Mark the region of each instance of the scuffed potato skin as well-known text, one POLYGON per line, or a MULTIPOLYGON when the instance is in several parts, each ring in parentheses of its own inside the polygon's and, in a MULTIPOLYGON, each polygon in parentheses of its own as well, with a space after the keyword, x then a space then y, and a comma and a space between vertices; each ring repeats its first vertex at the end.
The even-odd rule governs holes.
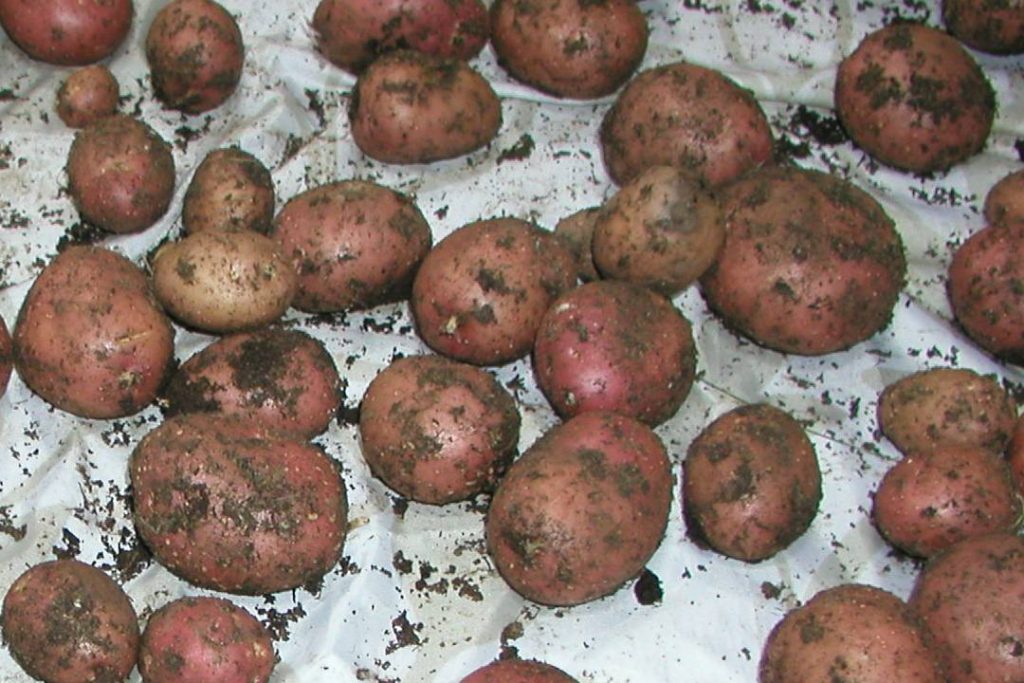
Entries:
POLYGON ((262 233, 268 233, 274 216, 275 194, 270 171, 255 156, 236 147, 213 150, 206 156, 196 170, 184 196, 181 219, 184 230, 188 234, 218 228, 247 229, 262 233))
POLYGON ((85 66, 99 61, 109 56, 119 48, 129 33, 134 16, 133 0, 49 0, 43 3, 36 0, 1 0, 0 5, 0 23, 10 39, 32 58, 46 63, 64 66, 85 66))

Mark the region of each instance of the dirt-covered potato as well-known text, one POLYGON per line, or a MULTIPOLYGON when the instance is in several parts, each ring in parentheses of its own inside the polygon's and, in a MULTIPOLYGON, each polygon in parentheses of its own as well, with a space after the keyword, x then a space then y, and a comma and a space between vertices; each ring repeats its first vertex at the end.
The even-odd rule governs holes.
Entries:
POLYGON ((149 66, 151 82, 156 95, 168 108, 191 114, 206 112, 218 106, 234 93, 240 80, 244 63, 244 48, 242 35, 234 18, 223 6, 213 0, 171 0, 159 10, 149 27, 145 40, 145 55, 149 66))
POLYGON ((221 227, 252 230, 262 233, 268 233, 274 216, 275 194, 271 174, 264 164, 253 155, 236 147, 230 147, 215 150, 206 155, 196 170, 185 193, 181 213, 182 226, 187 234, 221 227))
POLYGON ((586 282, 596 280, 601 277, 596 268, 592 253, 592 242, 594 226, 601 207, 594 206, 582 209, 560 219, 556 225, 554 232, 564 243, 577 261, 577 275, 579 280, 586 282))
POLYGON ((523 220, 514 218, 497 218, 472 222, 450 233, 427 254, 414 280, 410 302, 418 334, 434 350, 451 358, 480 365, 498 365, 521 358, 530 352, 541 319, 551 302, 576 284, 575 262, 571 254, 554 234, 523 220))
POLYGON ((648 42, 647 18, 634 0, 603 0, 596 2, 569 0, 535 3, 512 0, 496 0, 491 7, 491 42, 499 62, 513 77, 545 93, 567 98, 592 99, 611 94, 627 81, 643 60, 648 42))
POLYGON ((438 505, 467 499, 481 492, 490 491, 517 453, 520 417, 514 400, 495 378, 483 369, 438 356, 413 356, 395 360, 372 380, 361 402, 359 424, 362 453, 372 472, 398 493, 414 501, 438 505))
POLYGON ((176 178, 174 160, 170 145, 146 123, 127 115, 115 114, 97 120, 78 131, 70 149, 66 167, 69 193, 81 216, 86 220, 105 230, 116 233, 131 233, 140 231, 152 225, 165 214, 173 196, 176 178))
POLYGON ((716 261, 701 279, 702 292, 710 308, 731 328, 769 348, 788 353, 818 355, 845 349, 872 336, 888 324, 904 281, 906 265, 902 241, 891 218, 871 195, 840 177, 794 167, 764 168, 722 190, 720 197, 727 236, 716 261))
POLYGON ((187 414, 166 420, 141 440, 130 458, 129 471, 133 500, 133 519, 140 536, 162 566, 196 586, 224 592, 256 595, 289 590, 316 582, 339 561, 347 529, 347 494, 338 467, 320 448, 306 441, 272 432, 250 422, 222 416, 187 414))
POLYGON ((153 401, 173 361, 174 329, 156 301, 144 271, 116 252, 97 247, 73 246, 62 252, 39 274, 23 302, 13 332, 15 366, 20 377, 36 393, 57 408, 84 417, 102 419, 126 416, 138 412, 153 401))
POLYGON ((138 667, 144 683, 180 683, 187 681, 218 683, 267 683, 275 666, 275 654, 271 635, 263 625, 245 609, 223 598, 207 597, 183 597, 163 605, 148 618, 140 643, 138 667))
POLYGON ((790 611, 771 631, 763 647, 759 668, 758 683, 792 683, 831 682, 885 683, 891 681, 922 683, 942 683, 946 679, 907 604, 890 592, 868 585, 842 584, 819 592, 802 606, 790 611))
POLYGON ((189 235, 178 241, 166 243, 153 256, 151 267, 155 294, 170 315, 187 326, 213 333, 228 333, 255 329, 277 321, 290 306, 297 289, 297 275, 291 261, 285 257, 277 243, 265 235, 248 230, 214 229, 189 235))
MULTIPOLYGON (((908 601, 930 643, 931 657, 944 667, 949 683, 1010 682, 1024 680, 1024 538, 1011 533, 996 533, 962 541, 929 561, 918 576, 908 601)), ((886 680, 908 680, 905 676, 886 680)))
POLYGON ((115 113, 118 105, 119 93, 119 83, 106 65, 94 64, 74 71, 62 82, 57 93, 56 110, 58 115, 67 126, 74 128, 82 128, 96 120, 115 113))
POLYGON ((974 49, 999 55, 1018 54, 1024 52, 1024 5, 1017 0, 943 0, 941 9, 943 21, 947 29, 953 36, 974 49))
POLYGON ((373 182, 353 179, 325 184, 303 192, 288 201, 274 220, 271 235, 292 262, 298 275, 298 288, 292 305, 301 310, 312 312, 331 312, 368 308, 388 301, 406 298, 418 267, 433 243, 430 225, 410 197, 373 182))
POLYGON ((474 671, 462 679, 460 683, 577 683, 577 680, 560 669, 544 662, 514 658, 497 660, 474 671))
POLYGON ((604 162, 611 177, 617 184, 624 185, 650 166, 663 165, 676 166, 689 171, 711 186, 724 184, 769 161, 773 151, 773 136, 766 116, 753 95, 716 70, 684 62, 678 62, 653 68, 640 73, 627 84, 605 115, 600 128, 600 141, 604 162))
POLYGON ((983 213, 986 223, 991 226, 1011 225, 1024 223, 1024 170, 1018 170, 1005 175, 992 186, 986 194, 983 209, 983 213))
POLYGON ((172 375, 161 395, 168 415, 198 412, 231 415, 260 424, 269 429, 290 433, 302 438, 312 438, 328 428, 341 403, 341 382, 334 361, 321 342, 301 331, 270 327, 254 331, 233 334, 215 341, 184 362, 172 375))
POLYGON ((695 282, 713 263, 724 240, 724 230, 718 200, 687 170, 669 166, 654 166, 645 170, 628 182, 602 206, 595 220, 591 247, 594 264, 603 277, 632 282, 649 288, 672 297, 695 282))
POLYGON ((133 0, 44 0, 0 0, 0 25, 14 43, 33 59, 52 64, 67 66, 83 66, 97 62, 111 55, 124 41, 130 29, 134 15, 133 0))
POLYGON ((14 357, 13 342, 7 325, 3 318, 0 318, 0 397, 2 397, 6 392, 14 366, 14 357))
POLYGON ((3 638, 15 660, 31 677, 50 683, 116 682, 125 680, 136 665, 139 642, 139 629, 136 612, 124 590, 101 570, 73 559, 61 559, 35 564, 15 579, 4 597, 2 615, 3 638))
POLYGON ((689 533, 724 555, 749 562, 755 562, 771 557, 790 545, 807 530, 817 513, 822 494, 821 475, 815 449, 799 423, 786 412, 765 403, 738 407, 722 415, 704 429, 690 445, 683 467, 682 499, 689 533))
POLYGON ((516 592, 532 601, 548 605, 577 605, 608 595, 639 574, 663 540, 672 498, 672 475, 665 447, 651 429, 633 418, 606 412, 587 412, 553 427, 514 462, 498 485, 486 517, 486 539, 488 551, 499 573, 516 592))
POLYGON ((400 50, 383 56, 372 63, 358 78, 351 100, 349 115, 352 139, 364 154, 379 161, 397 164, 425 163, 458 157, 484 147, 496 136, 502 122, 501 102, 488 81, 462 60, 438 57, 409 50, 400 50))
POLYGON ((982 149, 990 133, 996 109, 995 94, 982 69, 958 41, 941 31, 921 24, 897 21, 866 36, 852 53, 842 60, 837 71, 834 95, 836 112, 843 126, 856 144, 874 158, 897 169, 917 173, 942 171, 971 157, 982 149))
POLYGON ((557 413, 564 418, 590 411, 611 411, 630 416, 652 426, 658 425, 674 415, 689 393, 695 376, 696 352, 690 323, 668 299, 646 288, 627 282, 605 280, 587 283, 569 291, 553 301, 539 324, 533 350, 533 368, 539 386, 557 413))

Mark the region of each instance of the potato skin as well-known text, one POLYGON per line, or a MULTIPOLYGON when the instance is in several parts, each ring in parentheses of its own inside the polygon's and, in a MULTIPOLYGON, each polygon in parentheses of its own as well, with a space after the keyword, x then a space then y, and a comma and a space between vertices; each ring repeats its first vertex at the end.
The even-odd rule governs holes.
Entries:
POLYGON ((822 494, 821 475, 815 450, 800 424, 784 411, 766 404, 756 404, 737 408, 722 415, 704 429, 690 445, 683 467, 682 496, 687 527, 692 534, 726 556, 749 562, 761 561, 785 549, 807 530, 817 513, 822 494))
POLYGON ((921 629, 905 603, 893 594, 872 586, 853 584, 842 584, 819 592, 804 605, 791 611, 773 628, 764 645, 759 667, 758 683, 786 683, 798 681, 856 681, 860 683, 886 683, 892 681, 920 683, 940 683, 946 680, 923 636, 921 629))
POLYGON ((488 81, 466 63, 458 60, 436 57, 407 50, 401 50, 379 57, 360 75, 352 95, 349 116, 352 138, 362 152, 373 159, 391 164, 410 164, 425 163, 458 157, 484 147, 495 137, 502 123, 501 103, 488 81))
POLYGON ((627 282, 605 280, 587 283, 567 292, 552 302, 539 324, 533 351, 533 367, 539 386, 557 413, 564 418, 590 411, 611 411, 630 416, 652 426, 660 424, 674 415, 689 393, 695 377, 696 350, 689 321, 665 298, 646 288, 627 282))
POLYGON ((983 215, 988 226, 993 226, 1019 224, 1024 223, 1024 169, 1007 174, 995 183, 990 189, 986 195, 983 207, 983 215))
POLYGON ((81 128, 101 118, 116 113, 119 95, 119 84, 109 69, 105 65, 95 64, 74 71, 62 82, 57 94, 56 111, 63 122, 68 126, 74 128, 81 128))
POLYGON ((509 659, 502 659, 479 668, 462 679, 461 683, 577 683, 577 680, 555 666, 535 660, 509 659))
POLYGON ((167 420, 141 440, 130 458, 129 471, 133 494, 133 516, 139 535, 164 567, 196 586, 224 592, 254 595, 290 590, 319 580, 339 559, 346 534, 347 502, 345 487, 336 464, 313 444, 266 430, 257 425, 228 417, 189 413, 167 420))
POLYGON ((417 269, 433 243, 430 226, 412 199, 405 195, 372 182, 352 179, 322 185, 301 193, 288 201, 274 220, 271 235, 281 246, 283 253, 290 258, 298 275, 298 288, 292 305, 297 309, 310 312, 331 312, 369 308, 382 303, 407 297, 417 269))
POLYGON ((112 251, 98 247, 72 246, 63 251, 38 275, 21 306, 13 334, 15 364, 20 378, 36 393, 57 408, 86 418, 109 419, 136 413, 152 402, 173 361, 174 329, 156 301, 145 274, 128 259, 112 251))
POLYGON ((185 193, 181 217, 184 230, 188 234, 221 227, 252 230, 262 233, 268 233, 274 215, 275 199, 274 187, 269 170, 255 156, 236 147, 216 149, 205 156, 196 170, 185 193))
POLYGON ((941 31, 919 24, 895 23, 867 35, 852 53, 842 60, 837 71, 834 95, 835 107, 840 121, 854 142, 871 156, 894 168, 915 173, 927 173, 945 170, 979 152, 985 144, 993 123, 996 105, 994 92, 980 67, 958 41, 941 31))
POLYGON ((205 597, 184 597, 163 605, 149 617, 141 639, 138 667, 145 683, 177 683, 181 681, 216 681, 220 683, 267 683, 276 663, 272 637, 259 621, 243 608, 223 598, 205 597))
POLYGON ((484 369, 437 356, 414 356, 395 360, 372 380, 361 402, 359 424, 362 453, 372 472, 401 495, 418 502, 440 505, 469 498, 481 492, 491 490, 517 453, 520 423, 520 416, 512 396, 484 369))
POLYGON ((138 232, 151 226, 166 213, 173 195, 176 178, 174 160, 169 144, 144 122, 124 114, 115 114, 97 120, 78 131, 71 146, 66 167, 70 195, 83 218, 108 231, 121 234, 138 232))
POLYGON ((125 680, 135 666, 140 638, 137 616, 130 600, 121 587, 99 569, 72 559, 62 559, 40 563, 29 568, 13 582, 4 598, 2 615, 3 637, 16 661, 32 677, 52 683, 81 683, 85 681, 112 683, 125 680))
POLYGON ((726 325, 764 346, 786 353, 819 355, 845 349, 868 338, 888 324, 904 281, 906 266, 902 240, 880 204, 867 193, 847 181, 819 172, 790 167, 764 168, 722 190, 720 197, 727 234, 717 260, 701 279, 702 292, 710 308, 722 318, 726 325))
POLYGON ((953 36, 973 48, 981 51, 999 55, 1019 54, 1024 52, 1024 7, 1013 0, 943 0, 941 9, 943 22, 953 36))
POLYGON ((574 0, 534 3, 511 0, 496 0, 491 8, 491 41, 499 62, 513 77, 546 93, 559 97, 582 99, 593 99, 611 94, 626 82, 642 61, 647 49, 648 31, 646 17, 633 0, 601 0, 597 2, 574 0))
POLYGON ((133 0, 49 0, 43 3, 36 0, 0 0, 0 24, 14 43, 33 59, 61 66, 83 66, 97 62, 112 54, 123 42, 130 30, 134 14, 133 0))
POLYGON ((162 394, 167 416, 197 412, 236 416, 273 430, 292 434, 299 438, 312 438, 328 428, 341 403, 341 381, 333 359, 320 342, 302 331, 270 327, 255 331, 232 334, 215 341, 191 357, 174 372, 162 394))
POLYGON ((545 605, 564 606, 581 604, 610 594, 638 574, 659 546, 667 524, 672 494, 672 476, 665 448, 652 429, 631 418, 606 412, 584 413, 550 429, 511 466, 495 492, 485 521, 487 548, 499 573, 517 593, 528 599, 545 605))

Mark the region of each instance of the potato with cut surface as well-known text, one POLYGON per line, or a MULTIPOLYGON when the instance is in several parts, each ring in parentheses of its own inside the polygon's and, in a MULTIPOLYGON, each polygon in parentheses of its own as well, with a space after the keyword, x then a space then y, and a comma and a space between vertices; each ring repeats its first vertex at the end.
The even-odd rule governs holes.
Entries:
POLYGON ((274 187, 269 170, 255 156, 236 147, 216 149, 206 155, 196 170, 184 195, 181 218, 184 231, 189 234, 215 228, 250 229, 264 234, 269 231, 274 214, 275 198, 274 187))
POLYGON ((462 679, 461 683, 576 683, 576 679, 555 666, 539 661, 514 658, 501 659, 479 668, 462 679))
POLYGON ((946 27, 953 36, 974 49, 998 55, 1021 54, 1024 50, 1024 6, 1017 0, 943 0, 941 8, 943 21, 946 27))
POLYGON ((0 25, 14 43, 33 59, 52 64, 67 66, 83 66, 97 62, 111 55, 121 46, 130 30, 134 16, 133 0, 45 0, 0 0, 0 25))
POLYGON ((68 126, 74 128, 81 128, 103 117, 115 114, 119 97, 119 84, 107 66, 97 64, 84 67, 73 72, 62 82, 57 94, 56 111, 63 122, 68 126))

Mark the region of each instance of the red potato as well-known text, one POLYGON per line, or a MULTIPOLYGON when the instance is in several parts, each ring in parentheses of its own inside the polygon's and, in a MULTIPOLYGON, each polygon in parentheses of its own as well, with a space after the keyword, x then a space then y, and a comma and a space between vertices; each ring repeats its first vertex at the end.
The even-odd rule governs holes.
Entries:
POLYGON ((0 24, 12 41, 33 59, 53 64, 67 66, 82 66, 100 61, 113 53, 124 41, 131 27, 134 11, 133 0, 0 0, 0 24))
POLYGON ((145 683, 180 683, 188 681, 226 683, 267 683, 275 666, 275 654, 271 635, 259 621, 243 608, 221 598, 205 597, 184 597, 163 605, 149 617, 141 640, 139 654, 139 671, 145 683))
POLYGON ((40 273, 25 298, 15 324, 13 336, 15 364, 20 378, 37 394, 57 408, 86 418, 107 419, 134 414, 153 402, 173 360, 174 329, 157 302, 142 270, 122 255, 100 247, 72 246, 63 251, 40 273))
POLYGON ((564 418, 590 411, 611 411, 630 416, 652 426, 660 424, 674 415, 689 393, 695 377, 696 351, 690 323, 666 298, 636 284, 606 280, 588 283, 567 292, 553 301, 539 324, 533 351, 533 367, 539 386, 557 413, 564 418))
POLYGON ((1024 496, 1024 414, 1017 419, 1013 433, 1005 454, 1013 476, 1015 484, 1019 493, 1024 496))
POLYGON ((594 263, 592 251, 592 241, 595 222, 601 207, 589 207, 564 217, 556 224, 554 232, 563 242, 576 259, 578 279, 584 282, 596 280, 601 277, 594 263))
POLYGON ((103 65, 90 65, 75 71, 62 82, 57 94, 56 111, 63 122, 71 128, 82 128, 96 120, 115 113, 117 108, 119 96, 119 84, 109 69, 103 65))
POLYGON ((576 679, 555 666, 535 660, 509 659, 502 659, 484 666, 472 672, 462 679, 461 683, 578 683, 576 679))
POLYGON ((535 603, 558 606, 578 605, 610 594, 639 574, 660 544, 667 525, 672 495, 672 477, 666 449, 652 429, 629 417, 603 412, 587 412, 556 426, 534 443, 511 467, 499 483, 485 521, 487 549, 499 573, 516 592, 535 603))
POLYGON ((952 35, 974 49, 999 55, 1018 54, 1024 52, 1024 6, 1016 0, 943 0, 941 9, 943 22, 952 35))
POLYGON ((979 152, 985 144, 993 123, 996 107, 995 94, 983 71, 961 44, 944 32, 919 24, 900 22, 882 28, 866 36, 852 53, 842 60, 837 71, 834 94, 835 106, 840 121, 854 142, 871 156, 896 169, 917 173, 943 171, 979 152))
POLYGON ((251 154, 236 147, 216 149, 206 155, 194 173, 184 196, 181 219, 186 234, 217 228, 247 229, 262 233, 268 233, 274 216, 275 194, 271 174, 261 161, 251 154))
POLYGON ((995 183, 986 194, 983 210, 983 215, 987 224, 991 226, 1011 225, 1024 223, 1024 169, 1007 174, 995 183))
POLYGON ((199 114, 218 107, 234 93, 240 80, 244 63, 244 48, 242 35, 234 18, 223 6, 213 0, 172 0, 161 8, 150 25, 145 40, 145 51, 153 87, 157 97, 169 108, 189 114, 199 114))
POLYGON ((32 566, 15 579, 4 597, 2 616, 3 638, 14 658, 27 674, 46 683, 81 683, 88 681, 111 683, 125 680, 135 667, 140 637, 136 612, 123 589, 102 571, 76 560, 64 559, 45 562, 32 566))
POLYGON ((13 342, 7 326, 4 320, 0 317, 0 398, 4 395, 8 386, 14 364, 14 355, 13 342))

